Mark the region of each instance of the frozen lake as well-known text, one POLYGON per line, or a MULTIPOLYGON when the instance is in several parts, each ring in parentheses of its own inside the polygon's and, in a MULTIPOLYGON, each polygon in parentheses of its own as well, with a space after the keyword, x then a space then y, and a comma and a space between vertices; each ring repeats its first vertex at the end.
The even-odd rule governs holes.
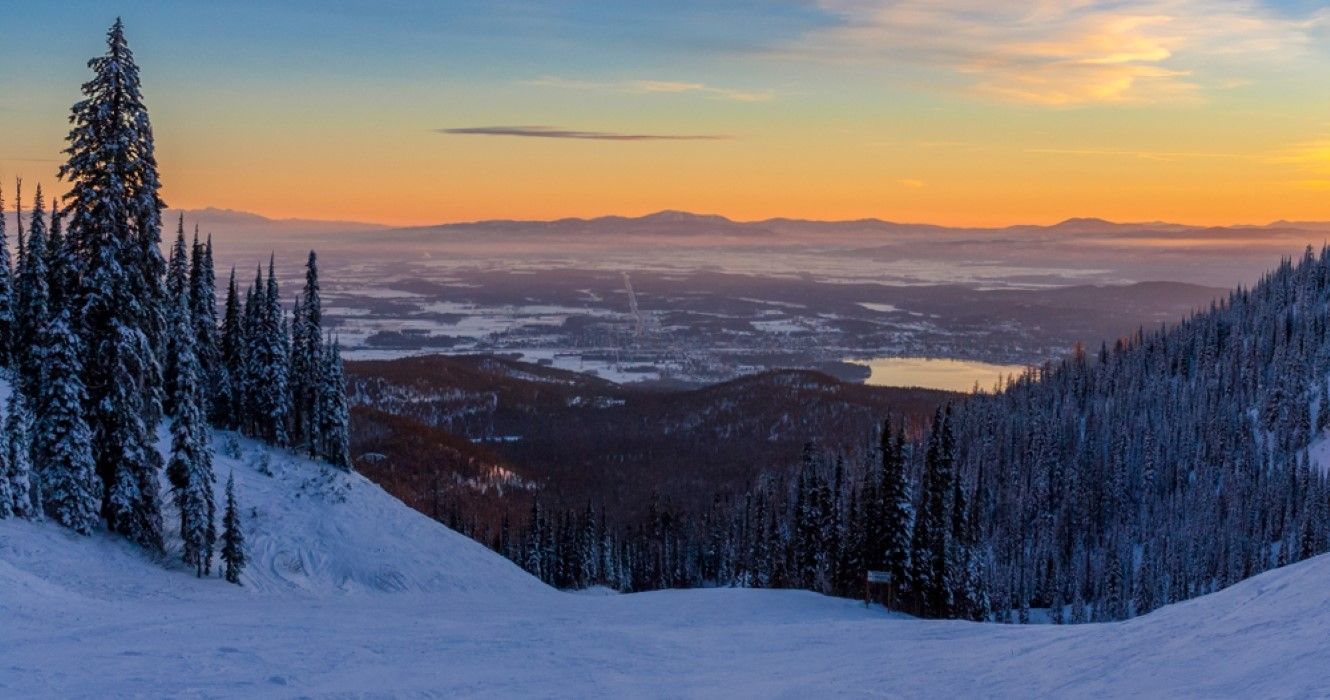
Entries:
POLYGON ((918 387, 967 392, 971 391, 977 383, 982 390, 990 390, 1007 376, 1020 374, 1026 368, 1021 365, 1006 365, 964 360, 918 357, 886 357, 869 359, 850 359, 846 362, 869 367, 871 373, 864 383, 877 386, 918 387))

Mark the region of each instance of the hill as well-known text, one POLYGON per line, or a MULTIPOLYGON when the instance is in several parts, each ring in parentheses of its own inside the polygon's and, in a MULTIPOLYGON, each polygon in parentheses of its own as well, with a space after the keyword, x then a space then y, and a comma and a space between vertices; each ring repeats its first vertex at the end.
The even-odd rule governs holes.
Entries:
MULTIPOLYGON (((55 525, 12 519, 0 521, 0 590, 24 592, 0 599, 0 611, 38 621, 43 604, 90 599, 120 600, 170 597, 233 600, 259 595, 285 598, 406 591, 530 595, 545 590, 541 584, 478 544, 409 509, 361 475, 345 472, 224 432, 214 438, 218 503, 227 473, 235 474, 250 559, 239 591, 218 579, 195 579, 193 572, 179 563, 179 538, 169 539, 166 553, 158 562, 121 538, 102 531, 83 538, 55 525)), ((169 441, 164 433, 159 448, 166 452, 169 441)))
MULTIPOLYGON (((361 406, 353 423, 353 452, 361 469, 377 475, 387 468, 375 458, 366 464, 363 453, 388 454, 393 474, 434 471, 439 463, 429 453, 413 459, 397 435, 420 435, 428 427, 476 443, 458 448, 476 463, 501 467, 539 485, 542 498, 567 505, 604 504, 613 516, 628 518, 640 514, 657 495, 689 509, 709 504, 713 494, 724 491, 741 493, 766 473, 783 473, 799 461, 804 442, 815 438, 830 448, 856 453, 866 448, 874 428, 889 415, 904 416, 918 425, 941 403, 959 395, 937 390, 874 387, 840 381, 819 372, 792 370, 766 372, 698 389, 686 390, 620 385, 595 377, 494 356, 423 356, 391 360, 348 363, 350 401, 361 406), (387 422, 381 414, 395 415, 399 420, 387 422)), ((420 493, 393 490, 410 503, 425 500, 420 493)), ((526 498, 510 502, 510 509, 525 516, 526 498)), ((462 469, 462 478, 478 476, 462 469)))

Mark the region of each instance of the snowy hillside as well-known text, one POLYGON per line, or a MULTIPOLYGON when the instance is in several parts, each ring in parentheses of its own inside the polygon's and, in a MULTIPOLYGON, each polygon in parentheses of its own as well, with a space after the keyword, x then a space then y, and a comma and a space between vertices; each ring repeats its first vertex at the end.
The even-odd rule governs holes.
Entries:
MULTIPOLYGON (((217 500, 221 502, 227 473, 234 472, 251 562, 242 576, 243 589, 236 591, 216 578, 196 580, 192 570, 178 563, 178 541, 168 536, 168 552, 163 562, 150 561, 142 550, 118 537, 101 532, 87 539, 50 524, 35 524, 18 520, 0 521, 0 589, 25 580, 35 596, 54 598, 75 594, 106 598, 139 598, 165 594, 175 598, 299 594, 319 595, 377 592, 481 592, 506 595, 530 594, 547 589, 524 572, 473 541, 443 527, 403 505, 367 480, 227 432, 214 436, 217 500)), ((168 533, 174 534, 174 511, 167 509, 168 533)), ((163 429, 159 446, 164 452, 170 444, 163 429)), ((17 601, 0 600, 0 610, 17 601)))
POLYGON ((1098 696, 1287 697, 1330 694, 1330 650, 1324 643, 1330 624, 1330 557, 1319 557, 1124 623, 1056 627, 917 620, 806 592, 720 589, 603 596, 564 594, 546 588, 498 556, 401 505, 362 477, 331 474, 318 465, 242 440, 237 459, 227 437, 218 439, 218 473, 235 470, 254 559, 241 587, 195 578, 170 555, 163 566, 117 537, 77 537, 52 525, 0 520, 0 697, 243 696, 646 696, 807 697, 811 696, 966 697, 1098 696))

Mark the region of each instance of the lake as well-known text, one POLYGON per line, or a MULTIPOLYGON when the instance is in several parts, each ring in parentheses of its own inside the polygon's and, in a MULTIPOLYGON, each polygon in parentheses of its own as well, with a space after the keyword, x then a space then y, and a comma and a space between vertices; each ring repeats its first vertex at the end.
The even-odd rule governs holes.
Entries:
POLYGON ((1006 365, 964 360, 918 357, 888 357, 867 359, 849 359, 845 362, 868 367, 871 371, 864 384, 879 386, 920 387, 965 392, 971 391, 977 382, 982 390, 990 392, 999 380, 1009 375, 1018 375, 1027 368, 1022 365, 1006 365))

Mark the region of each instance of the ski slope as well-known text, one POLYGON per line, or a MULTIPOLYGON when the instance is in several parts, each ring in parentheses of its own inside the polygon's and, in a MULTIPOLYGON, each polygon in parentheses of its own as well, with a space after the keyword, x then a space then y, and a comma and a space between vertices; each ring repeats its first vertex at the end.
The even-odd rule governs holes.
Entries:
POLYGON ((176 563, 175 551, 158 561, 108 534, 80 538, 49 524, 0 520, 0 697, 753 697, 1323 697, 1330 693, 1330 557, 1315 558, 1131 621, 1074 627, 1014 626, 918 620, 806 592, 720 589, 584 596, 553 591, 490 551, 404 507, 370 482, 241 439, 217 438, 219 481, 233 468, 249 536, 250 565, 242 588, 195 576, 176 563))

